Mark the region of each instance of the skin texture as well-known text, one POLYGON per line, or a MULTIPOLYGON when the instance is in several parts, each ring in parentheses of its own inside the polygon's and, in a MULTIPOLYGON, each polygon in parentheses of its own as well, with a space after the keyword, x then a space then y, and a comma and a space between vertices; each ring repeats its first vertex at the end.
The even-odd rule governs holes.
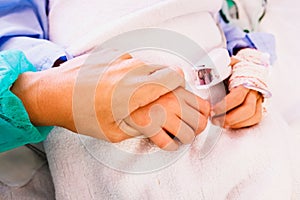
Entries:
MULTIPOLYGON (((77 78, 81 68, 86 66, 87 55, 72 59, 59 67, 40 72, 27 72, 21 75, 11 89, 22 101, 33 124, 40 126, 60 126, 78 133, 113 142, 119 142, 132 137, 143 135, 147 137, 160 148, 167 150, 177 150, 178 142, 174 138, 185 144, 191 143, 196 135, 200 134, 205 128, 210 114, 213 123, 226 128, 241 128, 251 126, 260 122, 262 115, 262 96, 257 92, 240 86, 234 89, 220 102, 212 106, 206 101, 184 89, 180 81, 171 87, 164 87, 160 84, 152 83, 140 86, 131 94, 127 105, 122 107, 128 108, 128 112, 122 115, 117 113, 113 110, 113 91, 128 73, 146 64, 128 55, 124 55, 112 63, 102 77, 101 81, 92 81, 92 85, 83 85, 83 93, 79 97, 84 99, 89 89, 93 92, 93 97, 79 103, 80 117, 74 114, 74 92, 78 86, 77 78), (132 135, 120 128, 120 119, 138 131, 132 135), (91 110, 82 105, 91 104, 91 110)), ((89 63, 88 65, 99 68, 108 66, 108 63, 89 63)), ((175 68, 171 71, 164 71, 164 73, 171 73, 174 78, 174 69, 178 76, 183 76, 183 72, 175 68)), ((90 72, 84 80, 92 80, 90 72)), ((157 71, 151 71, 151 75, 157 71)))
POLYGON ((261 95, 256 91, 247 89, 242 86, 233 89, 223 100, 212 107, 212 122, 217 125, 219 125, 225 128, 230 128, 235 129, 247 127, 252 126, 257 124, 261 121, 262 115, 262 105, 263 99, 261 95))
MULTIPOLYGON (((258 124, 262 118, 262 107, 263 99, 262 95, 258 92, 253 90, 248 89, 242 86, 238 86, 230 91, 230 93, 221 101, 216 104, 217 105, 212 106, 211 112, 211 116, 213 124, 226 128, 236 129, 248 127, 258 124)), ((240 61, 238 59, 232 58, 231 61, 231 66, 233 66, 240 61)))
POLYGON ((135 92, 131 94, 130 99, 126 108, 130 111, 123 116, 124 112, 114 112, 112 104, 113 100, 113 96, 112 92, 125 76, 125 83, 134 84, 136 79, 129 79, 126 83, 126 74, 146 65, 144 63, 126 54, 113 62, 105 72, 100 81, 93 81, 94 72, 90 73, 83 79, 88 81, 79 84, 86 84, 78 87, 78 82, 76 82, 79 72, 82 67, 95 66, 99 69, 104 66, 108 66, 108 63, 90 63, 86 64, 86 56, 79 57, 65 63, 59 67, 40 72, 28 72, 21 75, 11 89, 22 101, 26 109, 33 124, 39 126, 60 126, 68 129, 74 132, 87 135, 112 142, 119 142, 137 135, 130 135, 119 127, 119 119, 123 119, 133 126, 140 123, 155 127, 155 130, 145 131, 145 128, 137 129, 139 133, 148 137, 157 145, 166 150, 175 150, 179 147, 172 136, 176 136, 182 143, 191 143, 196 135, 203 131, 206 125, 210 108, 209 103, 194 95, 183 88, 184 84, 181 71, 168 68, 156 68, 148 74, 154 80, 160 81, 154 77, 155 73, 159 72, 158 76, 166 77, 171 76, 173 83, 167 87, 162 86, 164 82, 157 84, 150 81, 148 84, 139 86, 135 92), (74 115, 74 91, 83 86, 81 98, 86 100, 90 103, 93 110, 86 109, 86 104, 80 107, 81 103, 86 103, 85 101, 79 102, 80 117, 74 115), (94 94, 89 98, 85 98, 90 89, 94 94), (160 119, 154 121, 148 120, 151 114, 153 118, 160 119), (89 129, 81 129, 80 124, 84 125, 89 129), (93 118, 93 113, 97 114, 93 118), (93 120, 97 123, 93 125, 93 120))
POLYGON ((150 140, 161 148, 170 150, 174 150, 178 148, 178 143, 171 138, 174 136, 180 140, 183 144, 190 144, 194 140, 195 136, 201 133, 206 127, 210 109, 210 104, 206 101, 196 96, 182 88, 179 88, 174 91, 168 93, 157 100, 145 106, 131 114, 131 120, 129 124, 135 123, 134 127, 145 135, 150 138, 150 140), (145 117, 145 113, 149 113, 151 114, 145 117), (154 130, 149 132, 148 130, 154 130), (170 133, 168 136, 167 132, 170 133))

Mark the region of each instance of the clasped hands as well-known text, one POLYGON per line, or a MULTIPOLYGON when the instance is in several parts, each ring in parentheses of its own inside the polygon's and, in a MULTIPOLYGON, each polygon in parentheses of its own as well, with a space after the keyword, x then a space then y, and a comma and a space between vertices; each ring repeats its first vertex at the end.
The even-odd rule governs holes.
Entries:
POLYGON ((106 139, 112 142, 119 142, 125 139, 141 134, 147 137, 160 148, 167 150, 175 150, 179 147, 177 140, 184 144, 188 144, 192 142, 196 135, 200 134, 206 127, 209 116, 213 123, 223 127, 236 129, 251 126, 257 124, 261 120, 262 96, 257 92, 241 86, 234 89, 220 102, 211 106, 209 102, 184 89, 184 85, 183 74, 180 69, 165 67, 158 67, 149 66, 139 60, 137 60, 128 55, 125 55, 113 63, 108 69, 98 83, 96 94, 102 94, 102 98, 96 99, 97 118, 106 139), (137 131, 137 134, 124 130, 119 124, 124 124, 137 131), (123 113, 120 110, 128 108, 127 112, 123 113), (118 93, 118 88, 123 91, 118 93), (133 90, 129 90, 130 86, 133 90), (114 100, 117 101, 114 105, 114 100))
MULTIPOLYGON (((217 125, 233 129, 247 127, 259 123, 262 115, 262 96, 257 92, 240 86, 234 89, 220 102, 214 105, 186 90, 182 70, 173 67, 147 65, 141 61, 133 58, 129 55, 125 55, 110 64, 96 62, 86 62, 88 56, 82 56, 67 62, 56 68, 36 73, 44 81, 37 81, 38 89, 35 105, 39 106, 43 105, 41 110, 33 115, 29 111, 29 115, 34 125, 52 125, 64 127, 78 133, 113 142, 119 142, 129 138, 144 135, 159 147, 165 150, 177 150, 179 141, 184 144, 189 144, 205 129, 209 118, 217 125)), ((26 108, 32 109, 28 103, 26 108)))

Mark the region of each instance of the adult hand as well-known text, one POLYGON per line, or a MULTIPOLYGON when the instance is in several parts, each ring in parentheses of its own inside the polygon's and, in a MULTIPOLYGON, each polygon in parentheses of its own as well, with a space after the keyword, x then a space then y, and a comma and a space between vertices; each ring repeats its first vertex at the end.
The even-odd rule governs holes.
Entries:
MULTIPOLYGON (((121 57, 112 63, 101 62, 102 53, 94 53, 96 54, 82 56, 67 62, 57 68, 53 68, 42 72, 32 73, 26 73, 20 76, 12 89, 22 100, 27 110, 33 124, 40 126, 60 126, 76 132, 112 142, 118 142, 134 136, 142 134, 129 125, 124 121, 132 112, 136 111, 153 102, 177 88, 184 86, 185 82, 181 71, 175 70, 169 67, 148 65, 136 59, 131 58, 128 54, 121 57)), ((138 112, 143 113, 143 117, 147 116, 148 112, 138 112)), ((169 107, 165 110, 173 109, 169 107)))
POLYGON ((201 133, 206 127, 210 109, 210 103, 180 87, 166 94, 155 101, 133 112, 126 120, 126 122, 146 136, 150 138, 151 141, 161 148, 167 150, 175 150, 178 148, 178 144, 174 138, 175 136, 181 143, 188 144, 194 140, 195 136, 201 133))
POLYGON ((156 100, 161 96, 185 84, 184 79, 177 70, 164 66, 148 65, 138 60, 133 58, 128 54, 121 57, 111 63, 104 62, 103 56, 107 56, 101 52, 92 54, 87 57, 84 62, 79 58, 71 63, 66 63, 60 67, 70 72, 74 65, 80 67, 73 85, 74 89, 72 94, 73 114, 74 127, 71 130, 97 138, 106 140, 112 142, 118 142, 131 137, 142 134, 126 123, 124 119, 129 116, 132 112, 156 100))
POLYGON ((259 123, 262 118, 262 106, 263 98, 261 94, 256 91, 248 89, 242 86, 240 86, 231 90, 231 92, 221 101, 212 107, 211 118, 212 116, 212 123, 221 126, 225 128, 230 128, 235 129, 252 126, 259 123))
POLYGON ((206 126, 209 110, 209 103, 183 89, 184 83, 182 72, 168 67, 148 65, 128 55, 124 55, 111 64, 101 62, 101 54, 92 54, 79 57, 65 63, 59 67, 36 73, 31 72, 22 74, 11 89, 22 100, 25 107, 33 124, 40 126, 60 126, 75 132, 112 142, 119 142, 128 138, 143 134, 160 147, 169 150, 177 149, 177 144, 167 133, 177 137, 182 143, 190 143, 196 134, 200 133, 206 126), (158 104, 162 108, 155 112, 155 116, 151 115, 154 123, 150 123, 149 116, 158 104), (148 128, 140 129, 139 123, 153 125, 148 128), (160 132, 153 132, 153 127, 159 128, 160 132))

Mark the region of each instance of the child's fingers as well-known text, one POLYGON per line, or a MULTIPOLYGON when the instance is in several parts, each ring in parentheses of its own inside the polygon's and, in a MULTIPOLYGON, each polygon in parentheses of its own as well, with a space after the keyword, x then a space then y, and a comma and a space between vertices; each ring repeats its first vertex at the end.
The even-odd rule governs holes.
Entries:
POLYGON ((239 128, 252 126, 257 124, 261 121, 262 117, 262 98, 259 98, 257 101, 257 105, 255 114, 250 118, 249 119, 242 122, 240 122, 231 126, 229 127, 233 129, 237 129, 239 128))
POLYGON ((216 123, 221 124, 221 122, 224 122, 224 125, 225 127, 240 123, 249 119, 255 115, 257 103, 257 99, 259 98, 256 91, 250 91, 247 95, 247 96, 243 104, 227 113, 223 116, 213 118, 213 123, 216 123), (220 122, 215 122, 218 121, 220 122))
POLYGON ((212 117, 225 114, 227 112, 239 106, 244 103, 245 99, 247 96, 250 90, 242 86, 240 86, 238 87, 233 89, 224 99, 213 106, 211 114, 212 116, 210 117, 212 117))

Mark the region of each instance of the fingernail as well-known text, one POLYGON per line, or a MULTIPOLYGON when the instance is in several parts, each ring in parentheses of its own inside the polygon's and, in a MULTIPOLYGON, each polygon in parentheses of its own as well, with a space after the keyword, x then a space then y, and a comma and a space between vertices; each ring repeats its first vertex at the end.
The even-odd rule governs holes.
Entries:
POLYGON ((211 117, 215 116, 215 112, 213 111, 211 111, 210 114, 211 117))

